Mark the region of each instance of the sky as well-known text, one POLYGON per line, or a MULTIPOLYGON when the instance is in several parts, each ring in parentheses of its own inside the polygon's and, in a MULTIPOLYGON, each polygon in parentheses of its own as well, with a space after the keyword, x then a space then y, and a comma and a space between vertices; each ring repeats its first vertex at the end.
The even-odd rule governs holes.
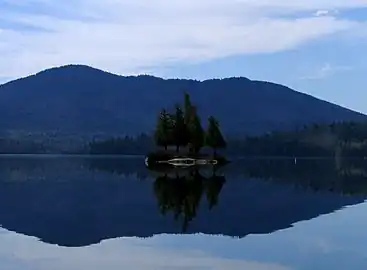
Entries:
POLYGON ((0 83, 35 73, 48 68, 70 64, 84 64, 122 75, 149 74, 166 78, 184 78, 203 79, 242 76, 255 80, 266 80, 286 85, 294 89, 367 114, 366 76, 367 72, 367 0, 161 0, 0 0, 0 83))

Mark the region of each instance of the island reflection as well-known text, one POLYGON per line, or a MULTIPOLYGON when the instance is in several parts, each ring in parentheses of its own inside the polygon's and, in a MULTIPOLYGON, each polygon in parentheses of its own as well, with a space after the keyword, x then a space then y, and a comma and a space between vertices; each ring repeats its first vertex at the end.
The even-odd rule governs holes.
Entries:
POLYGON ((146 169, 141 159, 104 159, 94 158, 54 159, 14 158, 2 160, 0 164, 0 222, 5 229, 39 238, 43 242, 65 246, 87 246, 101 241, 105 239, 134 236, 139 237, 150 237, 157 234, 187 234, 198 233, 244 237, 250 234, 266 234, 289 227, 297 222, 314 218, 320 215, 330 213, 346 206, 360 203, 365 200, 366 183, 362 164, 340 164, 336 167, 335 162, 310 160, 306 161, 280 160, 275 161, 251 160, 238 162, 217 171, 207 170, 177 170, 152 172, 146 169))

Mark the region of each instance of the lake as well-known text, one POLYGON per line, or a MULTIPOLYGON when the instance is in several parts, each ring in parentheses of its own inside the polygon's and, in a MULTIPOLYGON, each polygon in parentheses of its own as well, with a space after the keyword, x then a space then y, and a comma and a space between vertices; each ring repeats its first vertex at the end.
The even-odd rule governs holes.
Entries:
POLYGON ((294 159, 251 159, 238 160, 220 169, 150 171, 145 167, 143 158, 35 156, 14 156, 0 157, 0 269, 13 270, 91 270, 190 269, 205 270, 210 269, 283 270, 366 269, 367 263, 367 176, 367 161, 360 160, 294 159))

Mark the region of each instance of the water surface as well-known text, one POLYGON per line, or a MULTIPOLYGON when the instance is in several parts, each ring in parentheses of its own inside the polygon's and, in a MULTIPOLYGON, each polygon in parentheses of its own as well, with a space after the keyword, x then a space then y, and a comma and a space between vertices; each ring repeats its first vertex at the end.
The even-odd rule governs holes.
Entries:
POLYGON ((104 269, 261 269, 366 269, 367 263, 367 224, 366 211, 367 182, 364 161, 304 160, 241 160, 216 171, 210 169, 197 171, 150 171, 146 169, 142 158, 115 158, 9 156, 0 158, 0 263, 4 269, 18 270, 25 269, 37 270, 50 269, 86 269, 91 270, 104 269))

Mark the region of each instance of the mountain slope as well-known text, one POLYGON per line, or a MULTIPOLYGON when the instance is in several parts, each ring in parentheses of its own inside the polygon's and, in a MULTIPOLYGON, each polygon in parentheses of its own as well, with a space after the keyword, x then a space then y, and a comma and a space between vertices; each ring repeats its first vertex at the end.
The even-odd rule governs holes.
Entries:
POLYGON ((0 131, 19 130, 35 132, 43 132, 56 131, 67 133, 85 134, 98 132, 135 134, 139 132, 149 132, 153 129, 157 114, 162 107, 170 106, 182 100, 183 91, 187 90, 192 96, 193 101, 198 105, 203 123, 209 115, 214 113, 219 119, 226 134, 237 135, 258 132, 264 132, 276 129, 286 129, 305 124, 317 122, 329 122, 343 120, 367 120, 366 116, 341 107, 292 90, 284 86, 267 82, 254 81, 244 78, 217 79, 202 81, 171 79, 166 80, 150 76, 135 76, 125 77, 116 75, 86 66, 78 65, 70 65, 43 71, 35 75, 13 81, 0 86, 0 114, 4 116, 0 118, 0 131))

